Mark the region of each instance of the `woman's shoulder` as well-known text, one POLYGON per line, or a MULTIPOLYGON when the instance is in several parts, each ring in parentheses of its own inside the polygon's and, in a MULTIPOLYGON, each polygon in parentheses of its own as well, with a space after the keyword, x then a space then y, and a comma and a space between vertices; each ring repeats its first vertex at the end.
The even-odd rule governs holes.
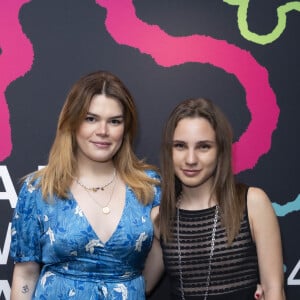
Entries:
POLYGON ((160 178, 161 178, 159 173, 158 170, 152 169, 148 169, 146 170, 145 171, 145 172, 147 175, 148 176, 151 178, 155 179, 160 180, 160 178))
POLYGON ((247 200, 247 204, 250 217, 254 218, 255 219, 259 216, 263 217, 263 215, 265 215, 269 213, 273 214, 274 212, 271 201, 266 193, 263 189, 256 187, 249 187, 247 200))
POLYGON ((41 188, 40 184, 41 180, 41 177, 36 176, 36 173, 34 172, 23 177, 21 183, 21 187, 19 193, 19 198, 25 197, 26 198, 33 196, 35 194, 40 193, 41 188))
POLYGON ((22 213, 23 214, 31 214, 31 212, 36 211, 37 207, 38 207, 40 202, 41 202, 41 197, 40 188, 38 182, 38 180, 33 180, 32 176, 30 175, 29 175, 25 177, 24 176, 20 190, 18 194, 18 198, 15 212, 16 212, 17 215, 22 213))
POLYGON ((255 242, 260 242, 271 236, 273 232, 277 235, 278 227, 278 222, 276 214, 271 201, 266 193, 263 189, 255 187, 250 187, 248 194, 248 209, 252 235, 255 242))
POLYGON ((36 172, 33 172, 23 177, 22 182, 22 188, 25 189, 29 190, 31 192, 36 191, 40 189, 41 177, 36 175, 36 172))
POLYGON ((264 190, 258 187, 254 187, 252 186, 248 188, 248 202, 253 205, 257 205, 259 206, 264 205, 271 202, 268 196, 264 190))

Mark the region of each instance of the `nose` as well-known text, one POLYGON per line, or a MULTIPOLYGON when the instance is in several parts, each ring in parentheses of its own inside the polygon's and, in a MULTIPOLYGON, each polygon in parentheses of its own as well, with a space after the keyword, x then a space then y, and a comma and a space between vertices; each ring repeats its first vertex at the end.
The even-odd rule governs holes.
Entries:
POLYGON ((197 162, 197 157, 195 152, 194 149, 189 149, 186 154, 186 164, 191 165, 195 165, 197 162))
POLYGON ((103 121, 104 122, 99 122, 99 123, 96 129, 96 134, 100 136, 107 136, 108 134, 108 127, 107 123, 103 121))

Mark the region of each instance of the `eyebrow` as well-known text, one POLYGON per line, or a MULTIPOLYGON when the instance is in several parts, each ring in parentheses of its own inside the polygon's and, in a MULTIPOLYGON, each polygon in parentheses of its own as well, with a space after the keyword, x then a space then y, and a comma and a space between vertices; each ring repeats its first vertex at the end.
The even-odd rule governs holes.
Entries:
POLYGON ((213 144, 217 142, 213 140, 212 140, 203 140, 196 142, 199 143, 206 143, 213 144))
MULTIPOLYGON (((213 140, 201 140, 196 142, 197 144, 204 143, 209 143, 213 144, 217 142, 213 140)), ((178 140, 173 140, 172 142, 174 143, 175 142, 188 143, 184 140, 176 139, 178 140)))
MULTIPOLYGON (((118 115, 110 117, 109 119, 122 118, 124 118, 124 115, 122 114, 120 115, 118 115)), ((88 115, 96 117, 100 117, 98 116, 100 115, 96 114, 90 112, 87 112, 87 116, 88 115)))

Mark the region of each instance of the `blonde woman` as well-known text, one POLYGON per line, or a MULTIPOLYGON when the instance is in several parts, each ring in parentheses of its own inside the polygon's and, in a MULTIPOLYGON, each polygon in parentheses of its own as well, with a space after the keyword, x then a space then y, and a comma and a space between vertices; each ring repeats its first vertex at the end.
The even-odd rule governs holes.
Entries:
POLYGON ((132 150, 132 145, 137 125, 136 109, 131 95, 119 78, 109 72, 99 71, 87 75, 78 80, 70 90, 60 115, 55 139, 50 152, 49 161, 45 168, 27 177, 20 191, 18 202, 12 221, 11 257, 15 262, 11 296, 11 300, 36 299, 72 299, 76 300, 89 299, 144 299, 145 295, 144 279, 142 275, 145 260, 151 246, 153 237, 153 228, 150 216, 151 209, 159 204, 160 196, 159 177, 154 168, 137 159, 132 150))

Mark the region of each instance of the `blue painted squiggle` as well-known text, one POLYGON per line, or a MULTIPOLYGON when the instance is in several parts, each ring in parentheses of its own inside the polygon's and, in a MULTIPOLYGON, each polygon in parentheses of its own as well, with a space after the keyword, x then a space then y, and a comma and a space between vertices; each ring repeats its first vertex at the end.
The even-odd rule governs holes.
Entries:
POLYGON ((287 203, 283 205, 280 205, 276 203, 273 203, 273 207, 277 215, 277 216, 282 217, 286 216, 288 214, 293 212, 300 211, 300 193, 295 200, 287 203))

